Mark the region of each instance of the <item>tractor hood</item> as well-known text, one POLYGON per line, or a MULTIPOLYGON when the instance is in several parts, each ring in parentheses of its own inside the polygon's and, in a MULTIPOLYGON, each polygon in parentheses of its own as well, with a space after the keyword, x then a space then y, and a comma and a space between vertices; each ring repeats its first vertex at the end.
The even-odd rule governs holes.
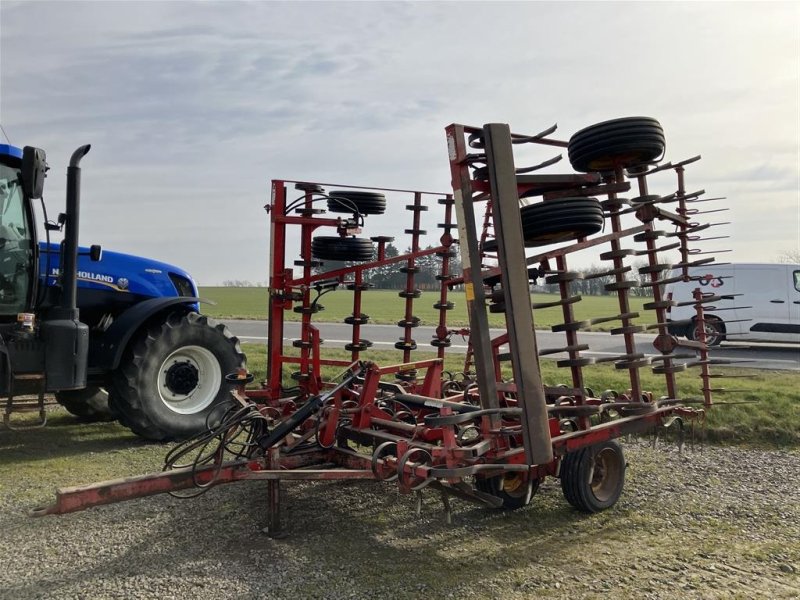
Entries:
MULTIPOLYGON (((186 271, 169 264, 137 256, 104 250, 100 261, 90 261, 88 248, 80 247, 77 265, 77 281, 79 289, 113 291, 122 294, 134 294, 139 296, 154 297, 197 296, 197 286, 186 271)), ((59 271, 59 244, 41 242, 40 247, 40 272, 44 281, 45 273, 49 274, 45 285, 54 285, 59 271)))

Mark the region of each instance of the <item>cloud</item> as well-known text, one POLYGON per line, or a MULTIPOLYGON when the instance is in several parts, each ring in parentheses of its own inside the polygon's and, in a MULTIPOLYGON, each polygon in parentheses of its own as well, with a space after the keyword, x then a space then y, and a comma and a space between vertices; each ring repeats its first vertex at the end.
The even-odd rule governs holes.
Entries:
MULTIPOLYGON (((63 203, 63 172, 75 146, 91 141, 94 149, 84 161, 84 233, 86 240, 180 264, 206 285, 228 279, 265 280, 268 222, 262 206, 269 201, 269 180, 279 178, 449 191, 444 126, 450 123, 508 122, 516 132, 531 133, 558 122, 560 139, 596 121, 637 113, 659 117, 668 135, 667 159, 678 160, 702 153, 703 160, 686 173, 691 185, 728 198, 737 223, 759 216, 755 201, 786 211, 800 203, 797 187, 800 42, 798 6, 782 4, 621 3, 464 3, 457 10, 449 3, 228 2, 3 2, 0 6, 0 117, 14 144, 46 147, 53 170, 48 180, 48 200, 56 207, 63 203)), ((773 220, 769 240, 736 241, 736 258, 772 260, 775 246, 797 243, 798 222, 789 217, 773 220)), ((374 226, 402 232, 399 220, 407 216, 401 206, 374 226)), ((558 151, 548 148, 524 153, 526 164, 545 160, 558 151)), ((664 194, 672 190, 675 181, 663 179, 664 194)), ((549 172, 569 169, 566 159, 549 172)))

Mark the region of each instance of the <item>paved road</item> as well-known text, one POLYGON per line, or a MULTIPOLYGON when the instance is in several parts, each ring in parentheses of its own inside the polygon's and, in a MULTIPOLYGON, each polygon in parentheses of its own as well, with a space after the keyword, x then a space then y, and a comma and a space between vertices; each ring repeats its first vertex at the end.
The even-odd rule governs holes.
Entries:
MULTIPOLYGON (((730 367, 741 367, 800 371, 800 346, 785 344, 750 344, 739 342, 724 342, 721 346, 712 349, 712 357, 734 360, 730 367)), ((613 336, 604 332, 579 332, 579 342, 590 345, 590 350, 582 352, 582 356, 598 358, 625 354, 624 341, 621 336, 613 336)), ((241 341, 253 343, 265 342, 267 338, 266 321, 228 320, 223 321, 241 341)), ((367 325, 362 327, 362 339, 371 339, 375 348, 392 349, 403 331, 395 325, 367 325)), ((351 326, 339 323, 316 323, 326 344, 330 347, 342 347, 351 341, 351 326)), ((541 330, 536 333, 539 349, 562 347, 566 345, 564 334, 541 330)), ((434 327, 419 327, 414 330, 414 337, 420 349, 435 350, 427 344, 434 336, 434 327)), ((659 356, 652 345, 654 334, 635 335, 636 346, 639 351, 652 356, 659 356)), ((299 337, 299 323, 286 323, 284 340, 288 342, 299 337)), ((449 351, 466 352, 467 341, 455 335, 449 351)), ((565 355, 554 354, 551 358, 564 358, 565 355)), ((493 335, 499 335, 502 330, 492 330, 493 335)))

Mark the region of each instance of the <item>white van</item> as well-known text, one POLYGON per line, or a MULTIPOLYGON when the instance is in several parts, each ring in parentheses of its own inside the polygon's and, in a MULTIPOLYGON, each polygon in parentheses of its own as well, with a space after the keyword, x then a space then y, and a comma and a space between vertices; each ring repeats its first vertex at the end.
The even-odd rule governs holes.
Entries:
MULTIPOLYGON (((677 302, 690 302, 693 298, 693 291, 698 287, 704 294, 735 295, 732 300, 723 300, 711 303, 706 311, 706 341, 708 345, 716 345, 725 339, 732 341, 760 341, 800 343, 800 264, 771 264, 737 263, 733 264, 700 266, 690 270, 690 275, 700 277, 695 281, 672 283, 665 286, 665 299, 677 302)), ((688 305, 668 308, 668 320, 677 322, 696 319, 695 307, 688 305)), ((670 326, 670 333, 696 340, 698 333, 697 325, 693 322, 688 324, 670 326)), ((673 270, 669 278, 681 276, 681 270, 673 270)))

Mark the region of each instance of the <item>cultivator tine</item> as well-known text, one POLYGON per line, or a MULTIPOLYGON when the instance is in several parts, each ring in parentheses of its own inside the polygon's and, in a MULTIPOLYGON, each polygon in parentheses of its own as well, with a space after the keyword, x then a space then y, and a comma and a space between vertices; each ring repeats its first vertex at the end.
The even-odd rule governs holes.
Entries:
POLYGON ((564 306, 568 304, 573 304, 582 300, 582 296, 578 295, 575 295, 555 301, 537 303, 533 303, 532 306, 533 310, 543 309, 558 306, 564 306))
POLYGON ((575 345, 556 348, 551 348, 539 349, 538 354, 540 356, 544 356, 554 354, 573 352, 578 352, 590 349, 588 344, 577 344, 575 345))
POLYGON ((533 143, 541 141, 546 138, 557 130, 557 124, 554 125, 536 134, 529 136, 511 133, 511 143, 516 144, 533 143))
POLYGON ((533 166, 522 168, 518 168, 514 170, 518 174, 523 174, 533 172, 544 168, 550 166, 559 162, 563 159, 563 156, 559 154, 559 155, 533 166))

